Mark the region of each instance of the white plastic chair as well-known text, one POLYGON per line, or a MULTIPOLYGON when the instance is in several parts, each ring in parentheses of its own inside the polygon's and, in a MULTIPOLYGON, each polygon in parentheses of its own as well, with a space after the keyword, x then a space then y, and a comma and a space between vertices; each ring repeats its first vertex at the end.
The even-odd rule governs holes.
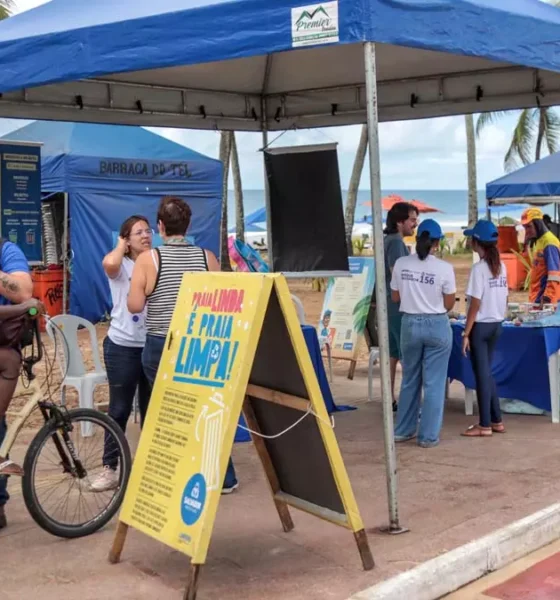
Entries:
MULTIPOLYGON (((107 383, 107 375, 102 365, 99 353, 96 331, 92 323, 82 318, 71 315, 59 315, 47 320, 46 332, 56 345, 56 351, 62 378, 61 391, 61 404, 66 405, 66 387, 73 387, 77 389, 80 407, 94 409, 94 391, 98 385, 107 383), (87 329, 90 338, 91 352, 94 364, 94 370, 88 373, 78 340, 78 331, 81 326, 87 329)), ((90 423, 81 423, 82 436, 87 437, 92 435, 92 427, 90 423)))

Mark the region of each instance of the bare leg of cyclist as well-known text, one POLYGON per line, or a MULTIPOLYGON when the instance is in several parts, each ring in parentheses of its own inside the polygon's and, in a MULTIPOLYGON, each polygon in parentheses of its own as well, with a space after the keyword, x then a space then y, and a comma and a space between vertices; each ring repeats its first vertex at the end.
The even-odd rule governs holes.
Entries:
MULTIPOLYGON (((21 358, 18 352, 10 348, 0 348, 0 420, 3 419, 14 394, 19 376, 21 362, 21 358)), ((23 476, 23 471, 21 467, 3 457, 0 456, 0 475, 10 475, 23 476)))

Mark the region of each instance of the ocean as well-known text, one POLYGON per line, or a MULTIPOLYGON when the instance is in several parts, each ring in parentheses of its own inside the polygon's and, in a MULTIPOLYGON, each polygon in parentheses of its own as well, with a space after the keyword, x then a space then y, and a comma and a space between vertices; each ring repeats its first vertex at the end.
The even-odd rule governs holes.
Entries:
MULTIPOLYGON (((440 210, 442 212, 432 215, 445 228, 457 229, 467 225, 467 208, 468 194, 467 190, 383 190, 383 195, 396 194, 407 200, 419 200, 440 210)), ((244 203, 245 217, 265 205, 264 190, 244 190, 244 203)), ((356 223, 362 221, 364 216, 370 214, 370 207, 363 204, 370 201, 370 192, 366 190, 360 190, 358 199, 355 219, 356 223)), ((235 227, 234 192, 229 190, 228 197, 228 228, 235 227)), ((478 194, 478 203, 480 216, 486 207, 484 191, 480 190, 478 194)), ((506 210, 498 213, 498 217, 507 216, 511 213, 506 210)), ((343 191, 343 202, 346 202, 347 192, 343 191)))

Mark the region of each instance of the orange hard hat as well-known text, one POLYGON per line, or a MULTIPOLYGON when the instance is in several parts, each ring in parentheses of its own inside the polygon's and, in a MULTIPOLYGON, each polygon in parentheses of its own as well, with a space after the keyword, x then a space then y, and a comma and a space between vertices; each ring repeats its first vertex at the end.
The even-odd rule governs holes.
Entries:
POLYGON ((532 221, 536 219, 542 220, 544 215, 541 209, 533 207, 529 207, 523 212, 521 216, 521 224, 526 225, 532 221))

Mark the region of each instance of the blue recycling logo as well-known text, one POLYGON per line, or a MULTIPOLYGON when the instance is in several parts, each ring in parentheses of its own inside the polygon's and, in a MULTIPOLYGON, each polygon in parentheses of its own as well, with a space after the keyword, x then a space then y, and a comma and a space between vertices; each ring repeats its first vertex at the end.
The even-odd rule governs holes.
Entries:
POLYGON ((182 496, 181 505, 181 516, 184 523, 190 526, 196 523, 199 519, 204 509, 206 500, 207 488, 205 479, 202 474, 198 473, 193 475, 186 485, 182 496))

